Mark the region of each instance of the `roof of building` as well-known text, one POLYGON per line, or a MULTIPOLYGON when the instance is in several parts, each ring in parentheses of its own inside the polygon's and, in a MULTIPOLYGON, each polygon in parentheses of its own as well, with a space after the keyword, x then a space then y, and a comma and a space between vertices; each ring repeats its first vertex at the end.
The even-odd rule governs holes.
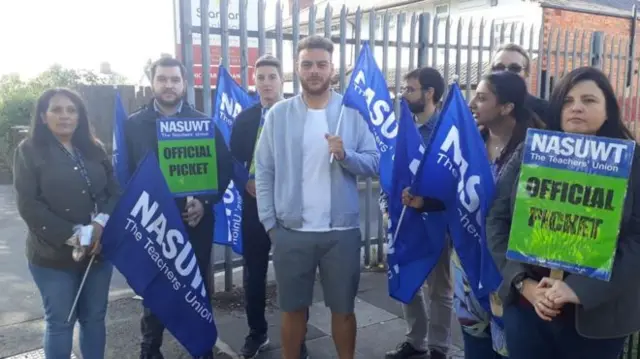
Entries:
POLYGON ((622 10, 631 10, 633 6, 637 1, 635 0, 582 0, 583 2, 590 3, 596 5, 607 6, 615 8, 622 10))
MULTIPOLYGON (((346 9, 348 18, 354 17, 357 10, 360 9, 363 14, 372 10, 376 11, 393 10, 408 10, 413 7, 420 6, 423 0, 342 0, 320 0, 315 5, 315 12, 316 23, 323 23, 325 16, 325 10, 328 5, 331 9, 332 21, 339 20, 341 11, 344 5, 346 9)), ((309 22, 309 7, 298 12, 299 25, 306 26, 309 22)), ((285 31, 291 29, 294 18, 290 17, 283 20, 282 26, 285 31)), ((273 27, 266 30, 274 30, 275 26, 273 27)))
POLYGON ((583 11, 615 16, 632 16, 633 5, 636 4, 636 0, 543 0, 540 2, 542 7, 557 7, 570 10, 583 11))

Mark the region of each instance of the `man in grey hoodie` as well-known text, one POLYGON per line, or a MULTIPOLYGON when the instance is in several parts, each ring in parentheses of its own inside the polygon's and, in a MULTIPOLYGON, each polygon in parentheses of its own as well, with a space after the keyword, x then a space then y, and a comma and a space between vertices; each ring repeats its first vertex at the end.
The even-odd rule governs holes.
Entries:
POLYGON ((357 177, 369 177, 378 174, 379 156, 374 139, 366 123, 355 109, 342 108, 342 96, 330 90, 330 83, 334 70, 332 61, 333 43, 322 36, 308 36, 298 44, 296 67, 303 89, 302 94, 275 104, 268 113, 256 150, 256 194, 259 218, 273 242, 273 260, 282 314, 282 337, 283 355, 285 359, 298 359, 306 330, 306 311, 312 303, 314 281, 317 268, 320 272, 325 303, 332 311, 332 333, 339 359, 353 359, 355 351, 356 324, 354 305, 360 278, 360 256, 359 201, 357 177))

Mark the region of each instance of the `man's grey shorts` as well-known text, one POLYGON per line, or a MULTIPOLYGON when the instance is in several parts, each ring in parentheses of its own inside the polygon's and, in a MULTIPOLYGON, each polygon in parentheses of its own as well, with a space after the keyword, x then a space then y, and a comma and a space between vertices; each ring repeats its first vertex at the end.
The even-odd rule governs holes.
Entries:
POLYGON ((273 262, 277 286, 279 307, 284 312, 293 312, 305 309, 311 305, 313 300, 313 291, 317 267, 319 269, 325 304, 334 313, 345 314, 354 313, 354 303, 358 289, 360 277, 360 256, 361 234, 359 229, 337 230, 326 232, 305 232, 292 230, 277 226, 274 231, 272 238, 273 246, 273 262))

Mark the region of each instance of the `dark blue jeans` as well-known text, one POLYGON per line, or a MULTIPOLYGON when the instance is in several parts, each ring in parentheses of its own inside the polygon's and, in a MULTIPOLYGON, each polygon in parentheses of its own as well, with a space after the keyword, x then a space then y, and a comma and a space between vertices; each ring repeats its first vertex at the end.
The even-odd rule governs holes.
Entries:
POLYGON ((539 318, 532 306, 521 303, 504 306, 503 320, 505 325, 505 333, 510 359, 582 359, 586 358, 609 359, 617 359, 622 352, 626 337, 611 339, 594 339, 586 338, 578 334, 575 328, 575 308, 571 306, 565 306, 561 315, 549 323, 539 318))
POLYGON ((467 333, 463 329, 464 353, 464 359, 507 359, 494 351, 491 336, 485 337, 484 338, 473 336, 467 333))
POLYGON ((46 327, 44 339, 44 351, 47 359, 69 359, 71 355, 74 325, 77 319, 80 325, 80 350, 84 358, 103 359, 104 355, 106 339, 105 317, 107 309, 109 288, 112 274, 112 265, 107 262, 94 262, 86 280, 78 301, 75 315, 68 324, 66 321, 83 276, 85 270, 65 270, 40 267, 29 263, 29 269, 42 297, 45 315, 46 327))

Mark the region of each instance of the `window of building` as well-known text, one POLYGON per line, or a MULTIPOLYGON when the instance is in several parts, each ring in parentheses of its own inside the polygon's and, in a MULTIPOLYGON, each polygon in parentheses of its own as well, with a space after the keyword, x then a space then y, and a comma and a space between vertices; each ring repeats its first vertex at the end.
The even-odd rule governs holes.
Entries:
POLYGON ((440 4, 435 6, 435 16, 438 17, 447 17, 449 14, 449 4, 440 4))

